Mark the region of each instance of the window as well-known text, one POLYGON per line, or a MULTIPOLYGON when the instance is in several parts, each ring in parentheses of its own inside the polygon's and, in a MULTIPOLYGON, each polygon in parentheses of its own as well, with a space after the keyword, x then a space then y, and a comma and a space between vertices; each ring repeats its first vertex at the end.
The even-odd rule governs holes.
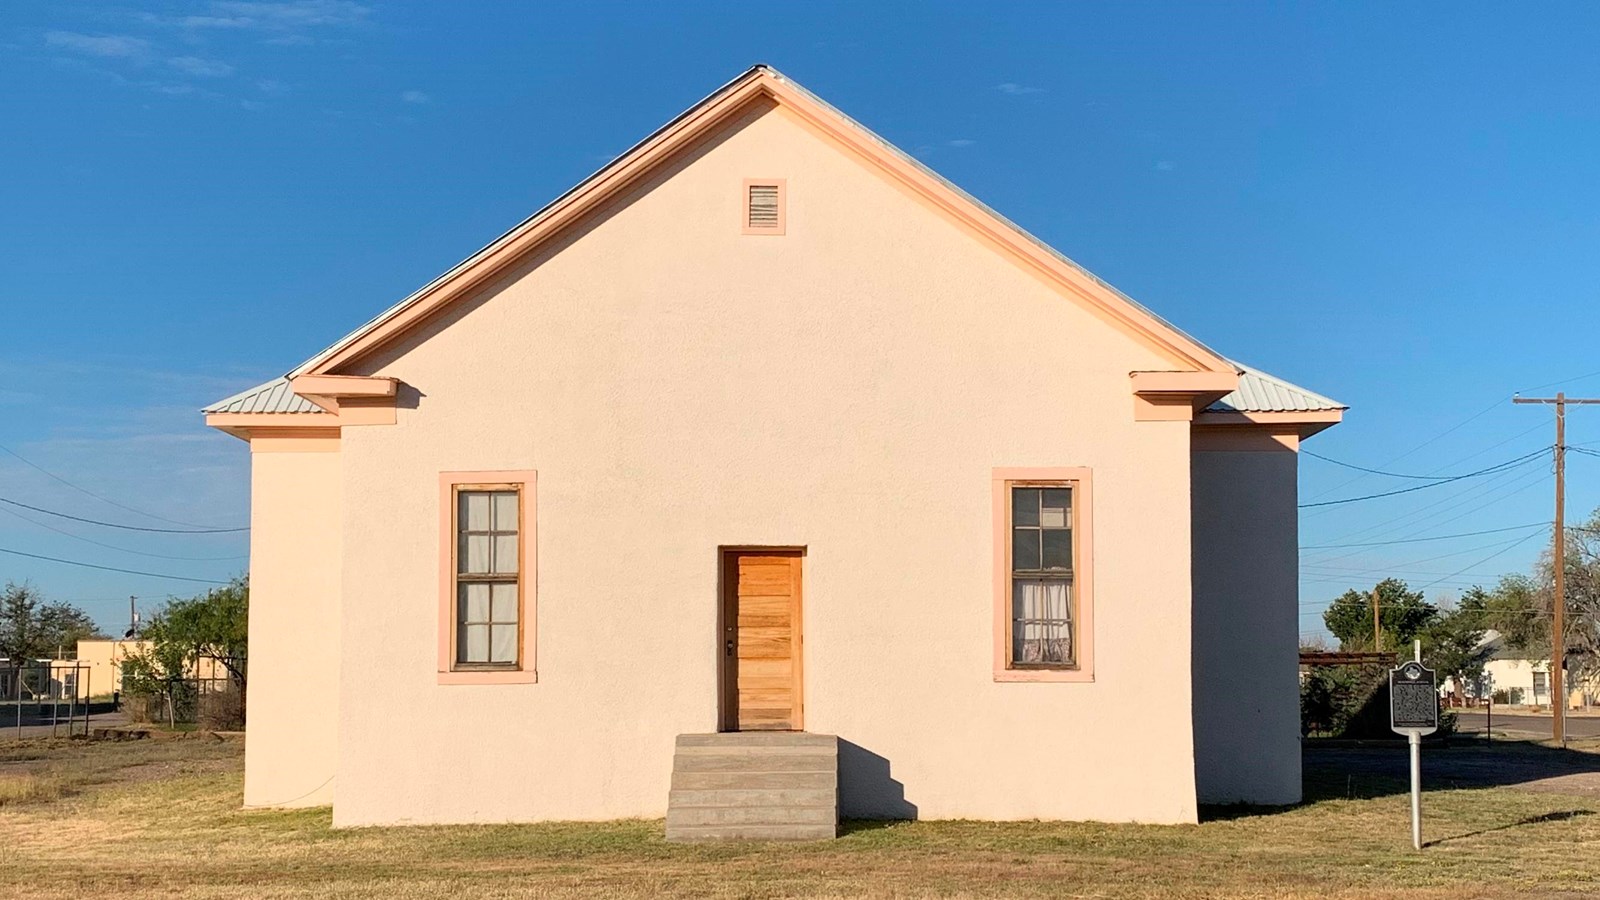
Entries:
POLYGON ((520 515, 519 490, 507 485, 508 489, 458 489, 456 496, 457 566, 456 667, 493 666, 515 667, 519 661, 519 595, 520 515))
POLYGON ((1073 633, 1072 487, 1063 483, 1043 484, 1013 484, 1010 490, 1011 520, 1011 667, 1036 666, 1070 666, 1075 663, 1073 633))
POLYGON ((743 223, 742 234, 758 234, 781 235, 785 233, 786 205, 786 182, 782 178, 744 181, 743 223))
POLYGON ((1092 607, 1090 600, 1089 470, 1078 468, 1039 468, 1035 469, 996 469, 993 478, 995 532, 995 678, 1001 681, 1092 681, 1092 607))
POLYGON ((1532 673, 1532 685, 1535 704, 1539 702, 1539 697, 1549 695, 1549 672, 1544 672, 1536 671, 1532 673))
POLYGON ((533 600, 534 472, 462 472, 441 475, 441 593, 439 670, 441 683, 516 683, 534 681, 533 600))

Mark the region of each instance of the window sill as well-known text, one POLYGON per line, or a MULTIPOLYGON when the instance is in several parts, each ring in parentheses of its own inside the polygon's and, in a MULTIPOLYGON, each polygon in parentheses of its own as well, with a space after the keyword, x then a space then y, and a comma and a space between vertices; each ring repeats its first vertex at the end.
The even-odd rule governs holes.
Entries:
POLYGON ((437 672, 438 685, 482 685, 527 684, 537 683, 537 674, 535 670, 484 670, 480 671, 463 670, 437 672))
POLYGON ((994 672, 994 682, 1046 682, 1069 683, 1091 683, 1095 680, 1092 670, 1083 668, 1063 669, 1037 668, 1001 668, 994 672))

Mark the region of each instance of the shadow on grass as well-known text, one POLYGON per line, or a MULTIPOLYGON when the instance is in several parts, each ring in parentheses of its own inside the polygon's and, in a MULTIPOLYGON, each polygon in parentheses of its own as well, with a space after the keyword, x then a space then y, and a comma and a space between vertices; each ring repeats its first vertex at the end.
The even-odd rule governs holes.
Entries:
MULTIPOLYGON (((1497 741, 1492 744, 1476 742, 1424 747, 1422 753, 1423 792, 1521 786, 1558 778, 1564 780, 1553 792, 1595 797, 1600 804, 1600 753, 1564 749, 1536 742, 1497 741)), ((1404 743, 1349 746, 1306 745, 1303 752, 1303 805, 1332 800, 1370 799, 1409 794, 1409 755, 1404 743)), ((1200 821, 1225 821, 1283 813, 1297 806, 1230 805, 1202 805, 1200 821)), ((1574 810, 1567 817, 1591 814, 1589 810, 1574 810)), ((1508 823, 1507 828, 1538 822, 1508 823)))
POLYGON ((910 824, 912 820, 904 819, 841 819, 838 828, 838 836, 842 837, 853 834, 885 831, 910 824))
POLYGON ((1425 842, 1423 847, 1429 847, 1505 830, 1551 822, 1562 822, 1596 814, 1590 809, 1576 809, 1547 813, 1542 815, 1526 817, 1517 821, 1425 842))

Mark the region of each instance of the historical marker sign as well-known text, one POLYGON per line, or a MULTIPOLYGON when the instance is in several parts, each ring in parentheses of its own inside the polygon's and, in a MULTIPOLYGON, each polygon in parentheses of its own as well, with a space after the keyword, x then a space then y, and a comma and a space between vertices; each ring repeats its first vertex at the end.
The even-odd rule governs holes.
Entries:
POLYGON ((1438 727, 1438 701, 1436 673, 1416 661, 1410 661, 1390 671, 1390 697, 1391 729, 1398 733, 1424 735, 1434 733, 1438 727))

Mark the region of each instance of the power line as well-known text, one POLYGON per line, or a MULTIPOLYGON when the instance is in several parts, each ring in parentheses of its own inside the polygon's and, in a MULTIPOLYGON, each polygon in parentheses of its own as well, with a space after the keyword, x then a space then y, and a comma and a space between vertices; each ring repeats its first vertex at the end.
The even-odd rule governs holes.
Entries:
MULTIPOLYGON (((1337 540, 1365 536, 1376 538, 1398 533, 1417 526, 1425 516, 1431 515, 1435 517, 1426 527, 1437 528, 1455 522, 1542 484, 1550 475, 1545 472, 1532 472, 1532 478, 1525 477, 1531 473, 1510 470, 1491 476, 1482 485, 1464 485, 1465 490, 1449 495, 1391 519, 1341 534, 1337 540), (1441 520, 1437 516, 1456 510, 1462 510, 1441 520)), ((1323 556, 1320 561, 1329 562, 1357 555, 1365 551, 1358 549, 1331 556, 1323 556)))
POLYGON ((1469 478, 1500 472, 1525 463, 1544 453, 1549 448, 1545 447, 1525 455, 1494 466, 1428 483, 1381 493, 1341 499, 1300 504, 1298 508, 1302 509, 1337 505, 1398 495, 1439 486, 1469 478))
MULTIPOLYGON (((1456 425, 1382 464, 1386 466, 1399 461, 1443 438, 1499 407, 1503 403, 1505 398, 1495 400, 1493 404, 1470 416, 1456 425)), ((1316 496, 1323 496, 1362 479, 1366 475, 1359 475, 1323 492, 1316 496)))
POLYGON ((181 556, 152 553, 116 546, 82 536, 37 520, 16 511, 0 507, 0 511, 47 530, 84 542, 115 551, 152 558, 183 561, 230 561, 246 559, 249 556, 203 557, 181 556))
POLYGON ((235 533, 249 531, 249 527, 233 528, 212 528, 178 529, 158 528, 111 523, 75 516, 18 502, 1 496, 0 502, 52 516, 99 526, 134 531, 173 534, 210 534, 235 533))
POLYGON ((1363 467, 1324 456, 1311 451, 1302 449, 1300 454, 1308 456, 1342 467, 1371 474, 1404 479, 1425 480, 1443 480, 1448 476, 1401 474, 1363 467))
POLYGON ((204 528, 208 527, 189 522, 171 519, 126 505, 80 486, 48 470, 24 457, 15 451, 1 444, 0 450, 48 477, 64 485, 110 505, 149 518, 174 524, 197 528, 204 528))
POLYGON ((1457 572, 1444 576, 1417 589, 1419 591, 1425 590, 1443 581, 1470 570, 1503 554, 1535 537, 1540 537, 1539 533, 1535 532, 1524 537, 1509 546, 1505 547, 1486 557, 1477 561, 1457 572))
POLYGON ((228 581, 215 580, 146 572, 100 565, 17 551, 6 548, 0 548, 0 552, 23 557, 106 571, 157 578, 220 585, 228 584, 228 581))
MULTIPOLYGON (((1382 546, 1433 541, 1506 532, 1541 526, 1548 526, 1550 522, 1537 522, 1522 525, 1496 529, 1434 536, 1391 540, 1317 545, 1301 545, 1300 550, 1382 546)), ((1334 557, 1329 560, 1342 557, 1334 557)))

